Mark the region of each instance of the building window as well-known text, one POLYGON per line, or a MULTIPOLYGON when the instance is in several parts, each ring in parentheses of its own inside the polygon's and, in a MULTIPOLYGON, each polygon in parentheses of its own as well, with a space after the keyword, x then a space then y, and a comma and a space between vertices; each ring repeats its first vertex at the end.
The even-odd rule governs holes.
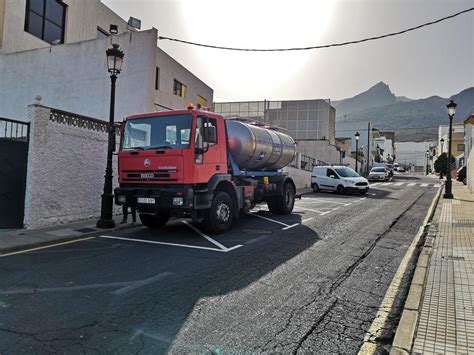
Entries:
POLYGON ((52 44, 59 44, 64 43, 64 37, 65 19, 66 5, 58 0, 27 0, 25 22, 25 31, 43 40, 52 44))
POLYGON ((197 98, 197 104, 201 105, 201 107, 207 107, 207 99, 203 98, 202 96, 198 95, 197 98))
POLYGON ((186 91, 187 87, 183 84, 175 79, 174 81, 173 92, 174 94, 183 98, 187 97, 186 96, 186 91))
POLYGON ((457 150, 460 151, 464 151, 465 149, 465 145, 463 144, 458 144, 457 146, 457 150))
POLYGON ((160 71, 159 67, 156 67, 155 78, 155 90, 159 90, 159 83, 160 75, 160 71))
POLYGON ((97 27, 97 38, 101 39, 109 37, 110 34, 106 31, 99 27, 97 27))

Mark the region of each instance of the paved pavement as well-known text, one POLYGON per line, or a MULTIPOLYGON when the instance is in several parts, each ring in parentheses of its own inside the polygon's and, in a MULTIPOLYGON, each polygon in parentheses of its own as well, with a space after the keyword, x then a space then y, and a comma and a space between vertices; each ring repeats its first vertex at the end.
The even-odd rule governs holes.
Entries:
MULTIPOLYGON (((426 184, 431 186, 376 185, 366 196, 325 193, 305 195, 297 201, 294 213, 289 216, 273 216, 262 206, 243 216, 230 232, 217 236, 206 235, 196 226, 175 219, 161 230, 149 230, 140 225, 126 230, 111 231, 87 240, 0 258, 0 307, 0 354, 24 352, 76 352, 151 353, 255 352, 357 353, 378 311, 391 280, 424 218, 437 189, 431 185, 439 182, 419 176, 397 176, 394 181, 426 184)), ((401 286, 387 326, 377 341, 382 349, 390 342, 408 290, 410 274, 401 286)))
POLYGON ((429 258, 426 263, 427 270, 419 273, 422 277, 415 277, 412 284, 410 293, 419 293, 418 301, 405 306, 404 317, 408 319, 411 314, 412 320, 405 322, 408 328, 413 328, 413 334, 397 334, 394 345, 417 354, 465 354, 474 353, 474 310, 473 306, 474 288, 474 197, 464 185, 455 182, 453 188, 454 199, 440 199, 423 251, 429 258), (421 292, 414 292, 418 287, 421 292))

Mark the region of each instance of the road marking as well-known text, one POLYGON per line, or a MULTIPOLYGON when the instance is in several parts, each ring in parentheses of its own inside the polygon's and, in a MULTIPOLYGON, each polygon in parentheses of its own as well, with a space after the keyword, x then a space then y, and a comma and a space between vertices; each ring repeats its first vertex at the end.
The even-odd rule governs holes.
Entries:
POLYGON ((434 184, 433 186, 434 188, 438 188, 441 187, 441 184, 434 184))
POLYGON ((411 187, 416 185, 416 183, 410 183, 406 186, 411 187))
POLYGON ((118 282, 104 283, 90 284, 86 285, 70 286, 59 287, 39 288, 25 288, 6 290, 1 290, 0 295, 27 294, 49 292, 66 292, 82 290, 101 288, 114 288, 121 287, 117 290, 110 293, 113 294, 122 294, 134 289, 144 286, 148 284, 164 278, 173 274, 170 272, 164 272, 149 278, 143 280, 133 281, 118 282))
POLYGON ((0 257, 5 257, 29 252, 39 250, 56 247, 58 246, 70 244, 88 240, 96 238, 94 237, 88 237, 86 238, 76 239, 71 241, 63 242, 45 246, 34 248, 19 251, 0 255, 0 257))
POLYGON ((424 183, 419 186, 423 187, 426 187, 430 184, 426 183, 424 183))
POLYGON ((305 223, 309 221, 314 219, 314 217, 310 217, 312 218, 309 218, 302 220, 302 223, 305 223))
POLYGON ((381 184, 379 183, 373 183, 368 186, 376 186, 381 184))
POLYGON ((221 249, 206 247, 190 245, 174 243, 160 242, 140 239, 128 238, 112 236, 99 236, 99 238, 114 239, 122 240, 127 241, 133 242, 153 244, 170 246, 181 247, 185 248, 198 249, 210 251, 223 252, 228 252, 238 248, 242 246, 243 245, 238 245, 230 248, 226 248, 225 250, 221 249))
POLYGON ((385 185, 383 186, 387 186, 393 184, 393 182, 388 182, 383 184, 385 185))
POLYGON ((315 198, 303 198, 303 200, 311 200, 323 202, 338 204, 346 206, 348 206, 352 204, 351 202, 347 203, 338 202, 330 200, 327 200, 315 198))
POLYGON ((202 232, 194 226, 192 225, 187 221, 182 221, 183 225, 184 224, 204 238, 219 248, 223 250, 224 250, 228 249, 223 245, 202 232))
POLYGON ((377 345, 375 341, 382 333, 394 304, 404 276, 407 271, 410 261, 416 249, 420 239, 424 232, 427 225, 433 214, 435 208, 440 197, 442 189, 438 189, 437 194, 433 200, 426 216, 416 235, 403 258, 386 292, 381 304, 369 329, 364 338, 364 341, 357 355, 363 355, 374 354, 377 349, 377 345))
POLYGON ((305 210, 318 213, 322 214, 320 213, 324 213, 324 212, 319 210, 307 208, 299 206, 295 206, 296 210, 297 209, 305 210))
POLYGON ((141 287, 154 282, 162 279, 173 274, 170 272, 164 272, 162 273, 157 275, 149 278, 147 279, 130 282, 128 286, 119 289, 112 292, 111 293, 111 294, 118 295, 126 293, 130 291, 141 287))
POLYGON ((404 184, 404 182, 397 182, 399 183, 394 183, 394 186, 400 186, 404 184))
POLYGON ((357 203, 362 201, 368 198, 366 197, 364 197, 359 199, 355 201, 353 202, 356 203, 357 203))
POLYGON ((299 225, 299 223, 298 223, 291 225, 286 224, 282 222, 265 217, 257 214, 258 213, 246 212, 247 214, 272 222, 279 224, 284 226, 285 227, 281 229, 283 230, 287 230, 294 227, 299 225))

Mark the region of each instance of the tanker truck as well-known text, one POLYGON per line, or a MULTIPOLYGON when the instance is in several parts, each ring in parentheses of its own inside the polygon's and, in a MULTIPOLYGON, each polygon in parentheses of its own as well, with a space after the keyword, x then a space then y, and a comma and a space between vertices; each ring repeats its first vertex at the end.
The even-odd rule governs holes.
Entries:
POLYGON ((291 214, 294 205, 296 189, 294 181, 281 170, 293 160, 295 153, 295 141, 287 134, 236 119, 227 119, 215 113, 189 106, 187 110, 150 113, 130 116, 126 118, 121 126, 121 140, 118 155, 118 173, 119 187, 114 190, 115 204, 135 203, 141 221, 146 227, 155 228, 165 225, 171 217, 190 218, 212 233, 218 234, 228 230, 241 213, 248 211, 259 203, 266 203, 272 214, 291 214))

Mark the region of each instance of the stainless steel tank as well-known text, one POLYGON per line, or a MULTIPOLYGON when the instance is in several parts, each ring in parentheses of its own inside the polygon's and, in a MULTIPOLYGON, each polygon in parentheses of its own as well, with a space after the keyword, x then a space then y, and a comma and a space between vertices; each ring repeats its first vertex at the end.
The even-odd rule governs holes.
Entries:
POLYGON ((295 142, 292 137, 283 133, 248 124, 240 121, 232 120, 227 120, 226 123, 230 150, 235 161, 241 169, 252 170, 274 170, 282 168, 289 164, 293 159, 295 155, 295 142))

